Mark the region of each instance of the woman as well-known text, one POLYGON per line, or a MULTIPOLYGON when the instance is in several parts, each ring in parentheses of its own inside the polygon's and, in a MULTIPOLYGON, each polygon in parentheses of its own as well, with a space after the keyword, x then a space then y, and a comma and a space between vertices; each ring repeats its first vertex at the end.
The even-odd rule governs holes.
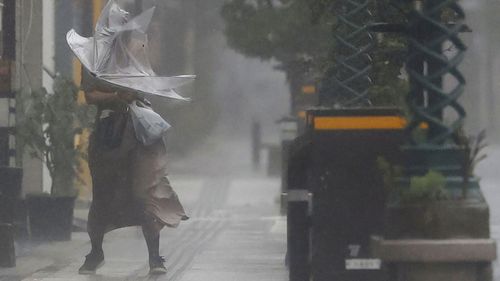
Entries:
POLYGON ((89 163, 93 185, 93 198, 88 217, 88 233, 91 241, 92 249, 78 273, 83 274, 93 274, 104 262, 104 255, 102 247, 104 234, 114 229, 136 225, 141 226, 148 247, 150 274, 159 274, 166 273, 166 269, 163 263, 164 259, 159 255, 159 232, 165 226, 174 227, 178 226, 179 222, 188 218, 166 176, 166 149, 162 139, 149 146, 142 145, 136 138, 128 107, 131 102, 137 102, 140 106, 149 107, 148 102, 131 92, 116 91, 98 80, 84 69, 82 77, 82 88, 88 103, 96 105, 98 109, 95 128, 90 138, 89 151, 89 163))

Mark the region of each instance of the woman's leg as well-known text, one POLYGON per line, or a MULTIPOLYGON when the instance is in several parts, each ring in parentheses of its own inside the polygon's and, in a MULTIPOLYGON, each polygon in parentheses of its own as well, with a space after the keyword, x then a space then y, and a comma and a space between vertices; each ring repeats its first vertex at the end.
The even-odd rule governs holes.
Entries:
POLYGON ((89 254, 85 257, 85 261, 83 265, 79 268, 79 274, 95 274, 96 270, 104 264, 104 255, 102 247, 104 234, 104 227, 102 222, 94 209, 96 208, 93 204, 89 212, 88 221, 87 227, 89 236, 91 241, 91 250, 89 254))
POLYGON ((92 203, 88 214, 87 229, 91 244, 92 249, 90 254, 102 254, 103 252, 102 246, 103 242, 105 224, 103 216, 107 215, 108 211, 103 206, 107 206, 110 200, 109 195, 104 192, 105 188, 101 188, 108 186, 112 182, 104 171, 107 163, 103 163, 102 155, 103 151, 96 146, 96 136, 93 132, 89 139, 89 147, 88 151, 89 161, 89 167, 91 174, 93 186, 92 195, 92 203))
POLYGON ((142 227, 143 234, 147 245, 149 257, 150 274, 163 274, 167 272, 167 271, 163 263, 165 262, 164 258, 160 255, 159 251, 160 239, 160 232, 162 225, 158 223, 156 219, 153 219, 149 217, 145 221, 142 227))
POLYGON ((159 250, 160 232, 161 226, 157 223, 156 219, 147 216, 142 226, 142 231, 147 245, 149 257, 150 258, 160 257, 159 250))
POLYGON ((103 232, 100 232, 96 233, 89 233, 89 235, 91 243, 91 254, 103 254, 102 244, 103 244, 104 233, 103 232))
POLYGON ((159 233, 158 235, 148 236, 149 235, 144 235, 146 242, 148 250, 148 253, 150 258, 154 258, 160 256, 159 251, 159 244, 160 238, 159 233))
POLYGON ((93 199, 92 204, 90 208, 88 216, 87 229, 91 244, 91 254, 103 255, 103 250, 102 245, 105 232, 106 222, 109 221, 109 211, 105 208, 106 204, 104 200, 109 199, 98 191, 99 190, 94 189, 93 199))
POLYGON ((101 231, 99 228, 91 227, 88 232, 91 242, 91 252, 86 256, 84 264, 79 268, 79 274, 95 274, 96 270, 104 264, 104 255, 102 247, 104 234, 104 231, 101 231))

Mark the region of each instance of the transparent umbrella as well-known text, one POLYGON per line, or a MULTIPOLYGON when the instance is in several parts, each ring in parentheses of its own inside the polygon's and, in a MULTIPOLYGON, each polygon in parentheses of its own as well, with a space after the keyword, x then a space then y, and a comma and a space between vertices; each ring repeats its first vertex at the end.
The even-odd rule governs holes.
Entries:
POLYGON ((148 41, 147 30, 151 21, 155 7, 151 8, 132 18, 129 12, 125 11, 116 1, 110 0, 102 11, 95 28, 94 36, 88 38, 81 36, 73 29, 67 33, 67 42, 74 53, 88 71, 98 79, 115 87, 147 94, 182 100, 188 100, 177 93, 175 89, 195 79, 195 75, 159 76, 153 71, 148 56, 148 41))

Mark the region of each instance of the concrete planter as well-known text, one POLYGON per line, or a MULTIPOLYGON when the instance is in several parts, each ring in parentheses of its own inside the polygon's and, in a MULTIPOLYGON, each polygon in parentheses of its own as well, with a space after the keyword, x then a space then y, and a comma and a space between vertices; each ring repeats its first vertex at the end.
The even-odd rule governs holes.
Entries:
POLYGON ((386 208, 384 237, 373 236, 371 240, 371 253, 382 260, 389 271, 390 281, 492 281, 491 261, 496 259, 496 242, 489 238, 489 210, 488 206, 479 191, 473 198, 464 200, 451 200, 420 204, 392 204, 386 208))
POLYGON ((0 223, 4 223, 13 224, 15 219, 16 214, 15 210, 21 195, 22 177, 23 172, 21 168, 7 167, 0 167, 0 223))
POLYGON ((28 214, 29 228, 30 238, 37 240, 62 241, 71 240, 71 235, 73 223, 73 214, 76 197, 55 197, 44 195, 29 195, 26 199, 28 214))
POLYGON ((469 199, 465 200, 450 200, 434 202, 423 204, 392 204, 387 207, 385 217, 384 237, 391 239, 402 239, 409 238, 430 239, 469 238, 489 238, 489 208, 484 199, 469 199))
POLYGON ((383 260, 389 271, 390 281, 492 281, 492 275, 491 261, 496 259, 496 244, 494 240, 490 239, 398 239, 388 240, 378 237, 372 237, 371 245, 373 255, 383 260))

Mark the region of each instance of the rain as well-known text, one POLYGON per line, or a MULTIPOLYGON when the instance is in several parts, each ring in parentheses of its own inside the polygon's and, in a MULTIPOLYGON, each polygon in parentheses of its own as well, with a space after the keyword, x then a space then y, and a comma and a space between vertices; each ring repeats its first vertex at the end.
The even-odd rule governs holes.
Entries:
POLYGON ((500 84, 496 79, 500 74, 499 1, 489 0, 93 0, 0 0, 0 281, 91 280, 252 281, 256 280, 319 281, 500 280, 497 244, 500 239, 500 178, 496 167, 500 154, 500 84))

